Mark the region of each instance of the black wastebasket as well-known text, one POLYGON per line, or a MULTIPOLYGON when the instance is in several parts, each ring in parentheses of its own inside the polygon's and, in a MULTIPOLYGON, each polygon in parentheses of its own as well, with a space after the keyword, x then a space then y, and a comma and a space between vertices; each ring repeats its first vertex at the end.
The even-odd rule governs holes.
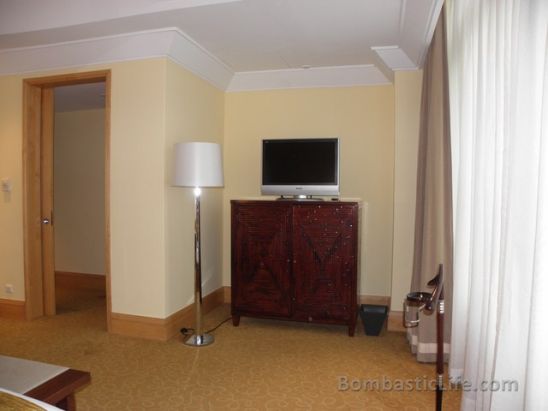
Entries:
POLYGON ((387 317, 388 310, 388 306, 367 304, 362 304, 360 307, 360 316, 362 320, 366 336, 378 336, 380 333, 387 317))

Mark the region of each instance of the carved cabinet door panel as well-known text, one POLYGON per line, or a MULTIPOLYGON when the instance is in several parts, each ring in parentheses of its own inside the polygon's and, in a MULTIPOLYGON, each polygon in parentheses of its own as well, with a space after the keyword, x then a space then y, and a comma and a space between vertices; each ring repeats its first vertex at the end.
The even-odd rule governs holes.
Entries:
POLYGON ((232 203, 232 303, 233 311, 243 314, 247 313, 268 316, 291 316, 291 310, 291 215, 291 205, 271 204, 264 203, 232 203))
POLYGON ((311 207, 298 205, 293 208, 293 273, 295 284, 294 316, 299 319, 310 321, 319 320, 350 320, 355 313, 356 295, 356 271, 357 207, 343 205, 328 204, 311 207))

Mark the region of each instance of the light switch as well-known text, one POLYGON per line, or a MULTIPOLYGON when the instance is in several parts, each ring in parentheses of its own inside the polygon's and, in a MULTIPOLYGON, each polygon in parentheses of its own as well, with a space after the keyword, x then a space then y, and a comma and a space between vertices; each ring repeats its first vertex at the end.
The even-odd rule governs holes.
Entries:
POLYGON ((3 178, 1 181, 1 190, 4 192, 11 192, 12 190, 12 183, 10 179, 8 178, 3 178))

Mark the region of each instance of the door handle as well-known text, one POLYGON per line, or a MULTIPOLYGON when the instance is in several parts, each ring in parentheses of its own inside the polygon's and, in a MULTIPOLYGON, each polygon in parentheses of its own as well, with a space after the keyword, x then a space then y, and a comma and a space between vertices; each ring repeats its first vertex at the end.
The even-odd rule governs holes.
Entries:
POLYGON ((42 220, 42 224, 47 225, 53 225, 53 212, 51 212, 49 217, 43 217, 42 220))

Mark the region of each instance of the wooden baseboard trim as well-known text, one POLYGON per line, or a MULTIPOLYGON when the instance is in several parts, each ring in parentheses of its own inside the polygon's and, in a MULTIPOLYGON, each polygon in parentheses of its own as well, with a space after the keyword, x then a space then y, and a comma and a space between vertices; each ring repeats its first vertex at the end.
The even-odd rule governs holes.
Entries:
POLYGON ((17 320, 26 320, 25 301, 4 299, 0 299, 0 318, 12 319, 17 320))
MULTIPOLYGON (((194 323, 194 304, 185 307, 164 319, 116 313, 112 313, 111 318, 111 331, 112 333, 126 336, 153 340, 166 341, 178 333, 183 326, 192 326, 194 323)), ((223 304, 224 302, 225 289, 222 287, 202 298, 204 314, 223 304)))
MULTIPOLYGON (((194 318, 195 314, 194 305, 192 304, 187 306, 173 314, 166 319, 166 335, 168 339, 177 334, 183 326, 192 327, 195 322, 194 318)), ((224 290, 222 286, 220 288, 209 294, 203 298, 203 313, 206 314, 224 303, 224 290)))
POLYGON ((55 282, 56 286, 68 289, 106 291, 106 275, 79 273, 73 272, 55 271, 55 282))
POLYGON ((403 312, 401 311, 391 311, 389 312, 388 321, 388 331, 405 332, 406 330, 404 326, 403 325, 403 312))
POLYGON ((126 336, 145 339, 165 341, 168 339, 165 324, 166 320, 164 319, 149 317, 126 314, 116 313, 112 312, 111 315, 111 333, 126 336))
POLYGON ((222 287, 224 291, 224 303, 226 304, 230 304, 231 302, 231 287, 229 286, 225 286, 223 287, 222 287))

